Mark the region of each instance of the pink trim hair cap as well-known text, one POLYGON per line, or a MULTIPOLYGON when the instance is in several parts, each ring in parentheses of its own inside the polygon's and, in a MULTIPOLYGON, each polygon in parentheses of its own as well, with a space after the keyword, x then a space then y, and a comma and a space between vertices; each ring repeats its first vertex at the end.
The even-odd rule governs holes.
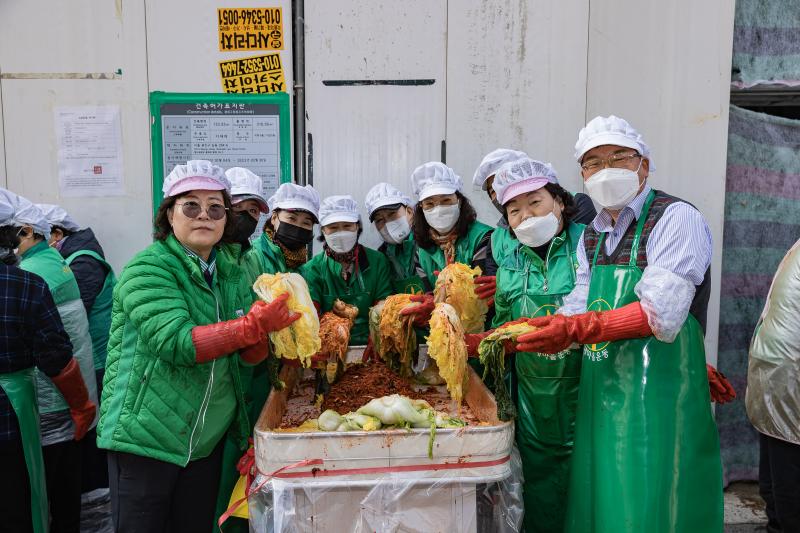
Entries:
POLYGON ((222 168, 206 160, 190 160, 184 165, 176 165, 166 178, 163 187, 164 198, 170 197, 193 190, 225 190, 230 192, 231 185, 222 168))
POLYGON ((504 205, 513 198, 522 194, 540 189, 549 183, 558 184, 558 179, 555 171, 551 164, 526 158, 505 164, 496 172, 493 187, 499 203, 504 205))

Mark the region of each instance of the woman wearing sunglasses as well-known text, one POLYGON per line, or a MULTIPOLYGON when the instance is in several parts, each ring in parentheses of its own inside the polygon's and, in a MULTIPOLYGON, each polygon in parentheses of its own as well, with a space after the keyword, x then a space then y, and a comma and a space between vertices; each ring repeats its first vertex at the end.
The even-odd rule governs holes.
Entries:
POLYGON ((227 431, 238 437, 243 450, 249 430, 239 367, 258 363, 266 357, 267 333, 285 328, 300 316, 288 311, 284 297, 269 304, 259 301, 255 304, 236 261, 237 253, 230 243, 235 228, 230 211, 229 182, 220 167, 200 160, 177 166, 165 179, 163 200, 155 217, 155 242, 132 259, 124 269, 115 291, 101 417, 98 429, 98 446, 109 450, 109 475, 115 531, 211 531, 220 474, 223 445, 227 431))

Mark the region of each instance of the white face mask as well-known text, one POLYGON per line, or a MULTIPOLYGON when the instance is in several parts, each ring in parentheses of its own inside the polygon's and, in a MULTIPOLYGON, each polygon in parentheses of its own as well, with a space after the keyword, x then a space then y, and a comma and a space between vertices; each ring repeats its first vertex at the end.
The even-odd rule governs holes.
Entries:
POLYGON ((358 233, 355 231, 341 231, 330 234, 325 234, 324 237, 327 244, 335 253, 345 253, 351 251, 356 244, 358 237, 358 233))
POLYGON ((411 229, 406 216, 402 216, 397 219, 386 222, 383 228, 378 231, 385 242, 391 244, 399 244, 403 242, 411 232, 411 229))
POLYGON ((592 175, 585 183, 586 191, 591 198, 604 208, 615 210, 621 209, 637 196, 639 188, 639 177, 637 172, 628 169, 616 168, 605 168, 592 175))
POLYGON ((456 224, 460 214, 460 204, 453 205, 443 205, 437 206, 431 209, 423 210, 424 216, 429 225, 440 234, 447 234, 456 224))
POLYGON ((513 230, 518 240, 523 244, 530 247, 536 247, 541 246, 549 242, 557 233, 559 226, 559 220, 552 211, 548 215, 537 217, 531 217, 526 219, 515 228, 513 230))

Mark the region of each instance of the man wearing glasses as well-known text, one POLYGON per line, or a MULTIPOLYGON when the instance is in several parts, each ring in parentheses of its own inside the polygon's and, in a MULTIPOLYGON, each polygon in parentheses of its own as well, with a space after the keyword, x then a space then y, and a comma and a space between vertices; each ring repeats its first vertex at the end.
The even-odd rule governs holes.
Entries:
POLYGON ((519 352, 557 353, 575 343, 585 345, 567 516, 566 531, 721 531, 723 522, 722 481, 718 436, 711 410, 703 341, 710 290, 711 234, 704 217, 692 205, 648 186, 647 178, 654 169, 649 148, 639 133, 625 120, 612 116, 595 118, 580 131, 575 153, 588 194, 602 209, 580 239, 575 287, 556 315, 529 320, 539 330, 519 337, 519 352))

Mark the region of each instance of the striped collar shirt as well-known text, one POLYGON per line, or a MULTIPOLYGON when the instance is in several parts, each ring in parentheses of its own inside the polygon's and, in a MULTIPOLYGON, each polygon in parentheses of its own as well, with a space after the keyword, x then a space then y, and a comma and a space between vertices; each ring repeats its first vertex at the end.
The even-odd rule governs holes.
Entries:
POLYGON ((642 191, 626 206, 622 209, 615 225, 609 212, 605 208, 600 211, 592 222, 594 229, 599 232, 607 234, 604 241, 605 249, 606 254, 610 254, 614 251, 632 223, 638 220, 647 197, 651 190, 650 186, 646 184, 642 191))
POLYGON ((205 260, 196 253, 181 243, 181 245, 189 257, 196 261, 201 270, 201 271, 210 288, 212 286, 214 273, 216 269, 216 250, 212 249, 208 262, 205 260))

